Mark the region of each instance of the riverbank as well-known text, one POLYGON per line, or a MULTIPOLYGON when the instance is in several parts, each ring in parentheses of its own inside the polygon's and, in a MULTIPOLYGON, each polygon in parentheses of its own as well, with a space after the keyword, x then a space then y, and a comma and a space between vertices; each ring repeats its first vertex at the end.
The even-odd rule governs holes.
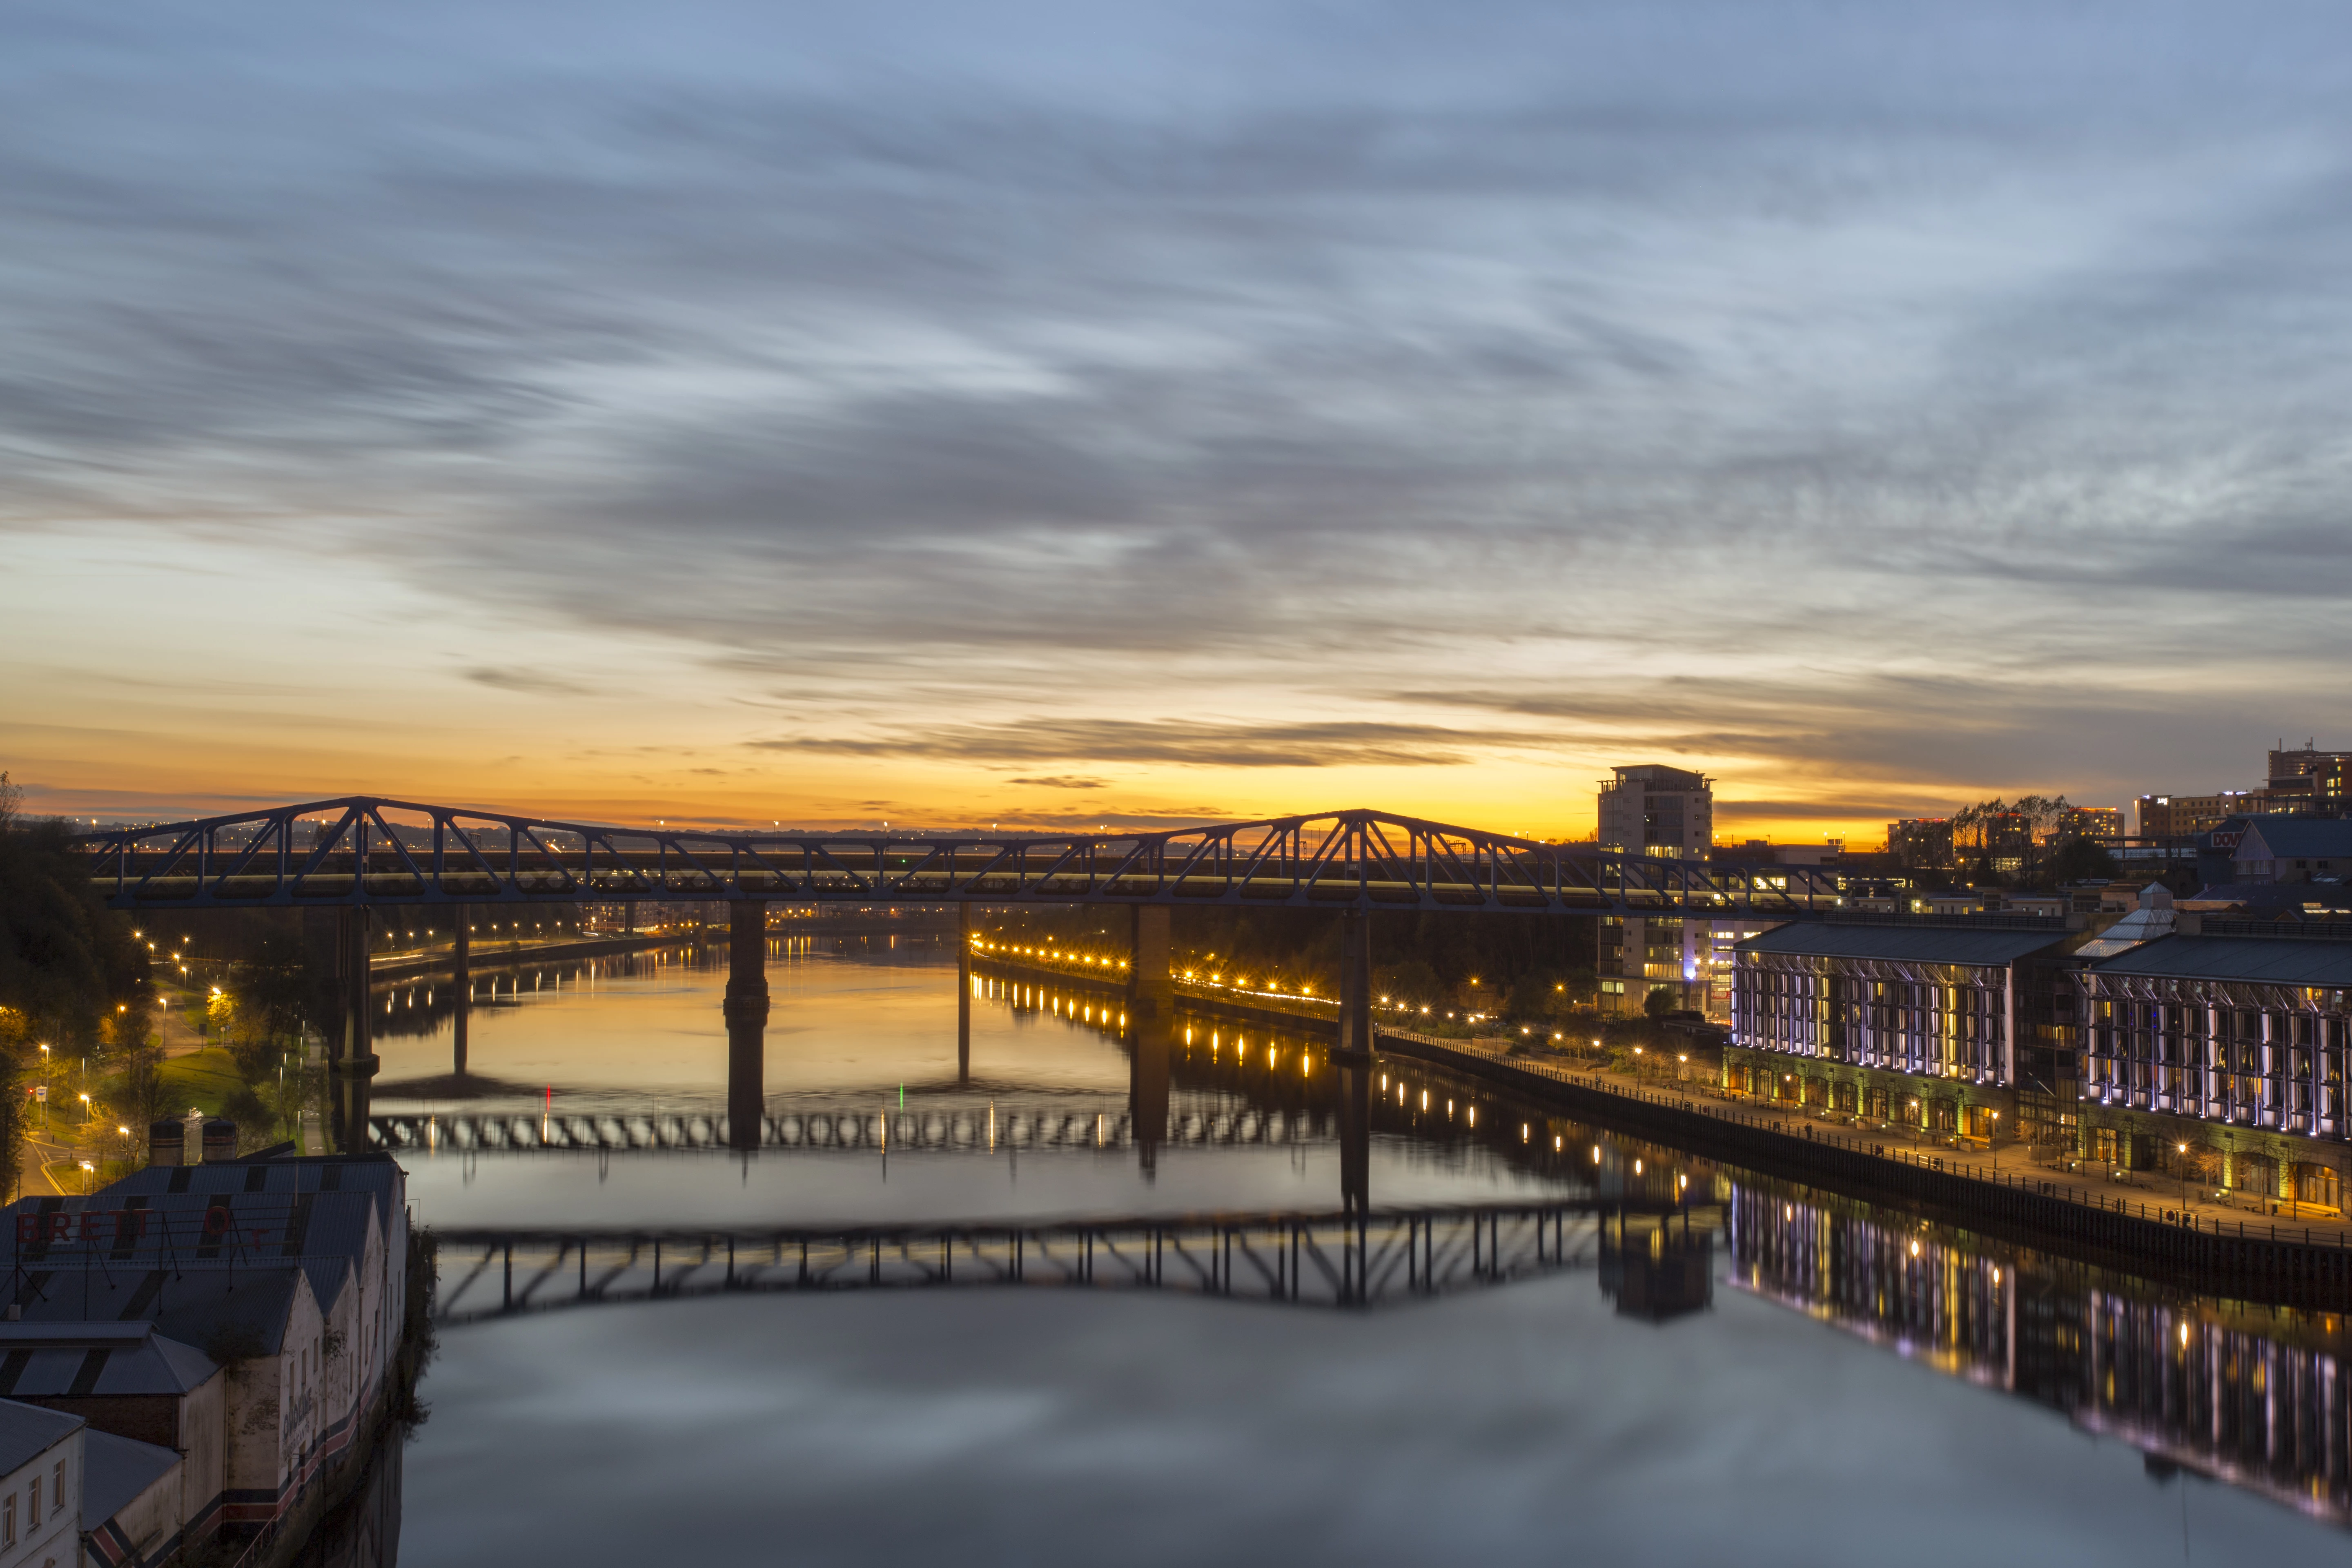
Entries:
MULTIPOLYGON (((632 935, 538 944, 474 947, 469 955, 469 967, 476 971, 617 955, 678 944, 688 940, 676 935, 632 935)), ((394 954, 372 962, 368 974, 372 982, 387 982, 454 972, 454 947, 411 954, 394 954)))
MULTIPOLYGON (((1316 1012, 1241 998, 1179 983, 1172 986, 1176 1007, 1182 1011, 1270 1028, 1334 1037, 1339 1030, 1335 1006, 1316 1012)), ((1055 965, 988 956, 972 960, 972 973, 1032 980, 1101 994, 1127 997, 1129 989, 1124 975, 1068 969, 1055 965)))
POLYGON ((1505 1086, 1567 1112, 1871 1203, 1900 1205, 1936 1219, 2196 1290, 2328 1311, 2352 1307, 2352 1226, 2340 1221, 2280 1224, 2233 1214, 2200 1214, 2194 1204, 2143 1189, 2107 1193, 2063 1174, 2034 1167, 1999 1169, 1988 1156, 1908 1149, 1889 1135, 1843 1133, 1721 1099, 1698 1082, 1646 1087, 1612 1075, 1509 1053, 1502 1042, 1446 1040, 1376 1029, 1376 1048, 1505 1086))

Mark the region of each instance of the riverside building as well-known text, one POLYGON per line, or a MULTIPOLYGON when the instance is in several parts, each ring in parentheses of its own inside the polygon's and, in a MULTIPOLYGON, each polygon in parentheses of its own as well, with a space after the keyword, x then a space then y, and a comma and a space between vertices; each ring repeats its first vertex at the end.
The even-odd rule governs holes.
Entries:
MULTIPOLYGON (((1653 990, 1664 989, 1674 1010, 1708 1011, 1712 992, 1717 1016, 1727 1002, 1727 989, 1717 985, 1717 933, 1710 921, 1610 917, 1601 921, 1596 963, 1601 1005, 1607 1010, 1640 1014, 1653 990)), ((1601 848, 1668 859, 1705 861, 1713 840, 1712 781, 1705 774, 1658 763, 1614 767, 1612 780, 1602 782, 1597 798, 1597 841, 1601 848)), ((1725 931, 1723 947, 1754 929, 1753 923, 1737 931, 1725 931)))
POLYGON ((2352 1106, 2346 1102, 2347 1051, 2352 1051, 2352 925, 2211 920, 2175 912, 2164 889, 2151 885, 2121 920, 2084 916, 1791 923, 1738 944, 1733 971, 1732 1032, 1723 1068, 1727 1089, 1831 1118, 1906 1124, 1929 1133, 2001 1143, 2025 1141, 2041 1159, 2161 1173, 2277 1209, 2340 1212, 2352 1174, 2352 1106))

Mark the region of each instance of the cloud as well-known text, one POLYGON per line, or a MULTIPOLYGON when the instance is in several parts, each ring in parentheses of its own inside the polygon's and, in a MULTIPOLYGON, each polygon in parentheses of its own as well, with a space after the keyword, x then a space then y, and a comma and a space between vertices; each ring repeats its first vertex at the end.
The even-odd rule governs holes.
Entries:
POLYGON ((859 756, 979 762, 1081 761, 1245 768, 1318 768, 1350 765, 1425 767, 1463 765, 1476 750, 1497 743, 1538 744, 1537 737, 1507 738, 1423 725, 1342 721, 1293 724, 1261 724, 1040 718, 1017 723, 910 728, 875 737, 784 737, 748 742, 756 749, 859 756))
POLYGON ((1053 776, 1048 777, 1018 777, 1008 781, 1014 784, 1061 789, 1080 790, 1106 788, 1106 780, 1070 776, 1053 776))
POLYGON ((785 685, 799 736, 761 742, 779 752, 1032 764, 1424 767, 1645 752, 1740 769, 1745 795, 1851 801, 2222 767, 2249 728, 2352 726, 2331 670, 2350 656, 2349 402, 2352 100, 2343 18, 2320 8, 2237 21, 2105 5, 1842 14, 1774 5, 1492 7, 1448 19, 1263 7, 1238 22, 1148 8, 1073 28, 1016 6, 997 26, 880 6, 795 26, 718 7, 575 25, 552 70, 527 5, 461 49, 432 10, 356 22, 134 10, 110 25, 26 7, 0 23, 0 64, 23 134, 0 144, 11 243, 0 267, 0 529, 67 531, 95 518, 266 540, 332 570, 394 578, 444 607, 475 685, 573 702, 598 690, 488 646, 504 627, 561 626, 683 659, 727 695, 785 685), (1348 722, 1271 724, 1304 697, 1348 722))
POLYGON ((575 696, 587 694, 592 689, 583 684, 536 670, 492 667, 472 667, 462 671, 464 679, 473 683, 497 689, 538 696, 575 696))

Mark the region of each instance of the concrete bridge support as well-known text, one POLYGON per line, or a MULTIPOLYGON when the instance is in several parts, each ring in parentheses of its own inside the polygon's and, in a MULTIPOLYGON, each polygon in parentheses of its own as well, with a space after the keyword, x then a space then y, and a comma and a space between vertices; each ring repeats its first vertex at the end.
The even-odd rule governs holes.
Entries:
POLYGON ((764 973, 767 952, 766 905, 763 900, 730 901, 730 973, 722 1006, 729 1037, 728 1078, 728 1110, 730 1148, 753 1151, 760 1147, 764 1104, 764 1028, 770 1014, 770 994, 764 973))
POLYGON ((456 910, 456 927, 452 978, 457 998, 453 1020, 453 1072, 462 1078, 467 1071, 468 1036, 471 995, 470 943, 472 911, 469 907, 460 906, 456 910))
POLYGON ((960 1085, 969 1085, 973 981, 971 967, 972 942, 975 933, 974 906, 969 902, 959 903, 958 942, 959 945, 958 981, 959 1010, 958 1037, 958 1081, 960 1085))
POLYGON ((373 1014, 370 994, 369 910, 362 907, 337 910, 333 973, 339 1005, 337 1025, 329 1045, 331 1136, 334 1149, 342 1152, 362 1152, 366 1150, 371 1082, 381 1063, 372 1050, 373 1014))
POLYGON ((1370 935, 1370 913, 1365 910, 1349 910, 1341 914, 1340 983, 1338 1057, 1369 1064, 1372 1047, 1370 935))
POLYGON ((1174 1016, 1171 958, 1171 909, 1161 905, 1140 905, 1131 909, 1132 932, 1126 1002, 1131 1047, 1130 1120, 1142 1167, 1148 1174, 1156 1168, 1157 1149, 1166 1137, 1170 1105, 1170 1078, 1174 1016))
POLYGON ((1371 1068, 1369 1058, 1360 1061, 1335 1055, 1339 1138, 1342 1207, 1347 1213, 1362 1214, 1369 1208, 1369 1146, 1371 1068))

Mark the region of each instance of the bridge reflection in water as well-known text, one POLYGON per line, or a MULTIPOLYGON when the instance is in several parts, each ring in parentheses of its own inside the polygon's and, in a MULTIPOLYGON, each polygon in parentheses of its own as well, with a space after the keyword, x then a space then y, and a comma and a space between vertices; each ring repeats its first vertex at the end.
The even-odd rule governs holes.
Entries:
POLYGON ((746 1292, 1019 1286, 1170 1290, 1206 1297, 1330 1308, 1362 1308, 1531 1279, 1601 1263, 1603 1285, 1628 1311, 1660 1319, 1705 1306, 1712 1215, 1696 1223, 1689 1209, 1640 1211, 1621 1203, 1589 1200, 1565 1203, 995 1224, 762 1230, 604 1232, 458 1229, 441 1232, 435 1320, 446 1325, 562 1308, 746 1292))
POLYGON ((2337 1316, 2255 1308, 2172 1292, 2147 1282, 1938 1230, 1918 1221, 1735 1184, 1726 1210, 1732 1285, 1795 1308, 1955 1376, 2012 1393, 2065 1413, 2081 1428, 2137 1446, 2158 1479, 2183 1469, 2240 1486, 2336 1522, 2352 1522, 2352 1389, 2347 1388, 2345 1321, 2337 1316))

